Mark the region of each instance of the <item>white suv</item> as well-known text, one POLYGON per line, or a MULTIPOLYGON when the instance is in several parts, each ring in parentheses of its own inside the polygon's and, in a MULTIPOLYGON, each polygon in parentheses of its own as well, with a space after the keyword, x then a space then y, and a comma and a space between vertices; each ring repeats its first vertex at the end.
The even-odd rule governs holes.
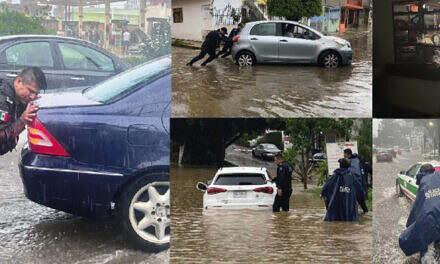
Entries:
POLYGON ((271 209, 277 191, 275 183, 272 183, 271 178, 266 168, 260 167, 229 167, 227 168, 220 168, 217 172, 212 181, 208 182, 208 185, 200 182, 197 185, 197 189, 205 192, 203 198, 203 206, 204 210, 213 209, 271 209))

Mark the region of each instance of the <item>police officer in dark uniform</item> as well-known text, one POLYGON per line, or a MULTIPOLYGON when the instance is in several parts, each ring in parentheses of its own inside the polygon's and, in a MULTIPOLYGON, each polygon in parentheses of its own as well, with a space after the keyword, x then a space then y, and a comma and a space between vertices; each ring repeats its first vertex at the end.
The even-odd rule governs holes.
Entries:
POLYGON ((407 229, 399 236, 399 245, 403 252, 408 256, 420 252, 423 259, 423 257, 429 246, 440 241, 440 175, 437 171, 421 178, 420 184, 418 189, 416 198, 406 224, 407 229))
POLYGON ((280 212, 280 207, 285 211, 289 211, 289 203, 290 197, 292 193, 292 185, 291 180, 292 182, 291 174, 292 176, 292 170, 287 163, 283 158, 281 154, 277 154, 274 159, 274 161, 277 165, 277 175, 274 180, 278 189, 275 198, 273 206, 273 212, 280 212))
POLYGON ((225 58, 231 54, 231 50, 233 45, 233 41, 234 37, 238 35, 238 34, 241 30, 243 27, 243 25, 244 24, 240 23, 237 28, 232 29, 224 44, 223 49, 215 56, 217 57, 221 55, 222 58, 225 58))
POLYGON ((227 30, 224 26, 223 28, 209 32, 207 36, 206 35, 205 40, 202 44, 201 50, 200 54, 192 59, 187 65, 188 66, 192 66, 192 64, 202 59, 207 55, 205 54, 209 54, 209 55, 208 59, 204 61, 201 65, 201 66, 205 66, 210 62, 216 58, 216 50, 222 40, 225 41, 228 39, 224 36, 227 34, 227 30))
POLYGON ((351 168, 354 174, 355 178, 359 183, 360 190, 357 190, 357 201, 361 207, 363 211, 364 214, 368 212, 368 208, 365 201, 368 200, 368 189, 366 179, 363 168, 363 163, 359 158, 358 154, 353 154, 351 149, 349 148, 348 148, 344 150, 344 158, 350 159, 351 168))
POLYGON ((40 90, 46 88, 46 80, 43 72, 37 67, 32 67, 24 70, 16 77, 12 83, 3 80, 0 89, 0 156, 14 149, 17 143, 19 134, 25 129, 25 125, 30 124, 35 119, 38 106, 32 104, 31 102, 38 99, 40 90))

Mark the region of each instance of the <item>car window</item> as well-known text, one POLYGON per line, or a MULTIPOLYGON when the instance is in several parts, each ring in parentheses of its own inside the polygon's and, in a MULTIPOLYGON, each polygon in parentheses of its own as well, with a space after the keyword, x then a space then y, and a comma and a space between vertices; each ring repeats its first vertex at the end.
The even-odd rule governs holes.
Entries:
POLYGON ((168 74, 171 70, 171 58, 167 56, 145 63, 115 76, 90 88, 85 89, 83 92, 86 97, 99 102, 106 103, 117 100, 126 94, 131 92, 150 83, 158 78, 168 74))
POLYGON ((313 32, 312 31, 300 26, 286 23, 282 25, 282 35, 285 37, 295 38, 308 39, 318 39, 319 37, 318 35, 313 32))
POLYGON ((414 178, 418 171, 421 166, 421 164, 417 164, 413 166, 408 170, 407 175, 408 176, 414 178))
POLYGON ((233 174, 224 174, 218 175, 218 176, 215 182, 216 185, 262 185, 267 183, 263 174, 253 173, 235 173, 233 174))
POLYGON ((5 54, 7 63, 13 65, 35 66, 42 67, 53 67, 54 65, 52 54, 49 42, 28 42, 26 43, 21 43, 13 46, 6 49, 5 54))
POLYGON ((261 23, 263 24, 258 24, 254 26, 251 30, 250 35, 267 36, 276 36, 276 23, 261 23))
POLYGON ((68 43, 58 43, 64 64, 67 69, 93 70, 110 71, 114 71, 114 65, 112 59, 102 53, 87 47, 79 45, 68 43))

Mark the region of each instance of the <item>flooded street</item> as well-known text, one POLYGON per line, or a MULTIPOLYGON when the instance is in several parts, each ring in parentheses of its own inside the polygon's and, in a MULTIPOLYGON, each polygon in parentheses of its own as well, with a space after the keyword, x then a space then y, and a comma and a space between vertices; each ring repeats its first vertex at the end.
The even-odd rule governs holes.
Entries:
POLYGON ((373 171, 374 177, 373 200, 374 222, 373 220, 374 238, 374 253, 373 257, 374 263, 393 263, 397 264, 406 263, 418 263, 418 253, 410 257, 406 257, 399 247, 398 238, 405 228, 406 222, 412 206, 412 202, 405 197, 397 197, 395 187, 397 174, 401 171, 406 170, 412 165, 420 160, 421 156, 419 151, 414 151, 409 153, 403 153, 391 162, 383 162, 377 163, 374 158, 373 171))
MULTIPOLYGON (((323 201, 316 197, 302 191, 302 183, 294 182, 294 190, 291 200, 291 209, 289 213, 283 212, 276 214, 269 210, 265 211, 240 210, 234 211, 202 211, 203 193, 195 188, 197 181, 205 182, 213 177, 217 169, 213 168, 188 167, 184 168, 173 167, 171 171, 172 234, 171 241, 171 263, 283 263, 327 263, 371 263, 372 239, 372 232, 371 217, 360 217, 360 223, 335 222, 331 223, 321 221, 325 214, 325 207, 323 201)), ((266 166, 273 176, 276 172, 273 163, 252 158, 251 153, 244 153, 228 148, 226 159, 239 165, 258 166, 266 166)))
POLYGON ((99 263, 115 264, 136 263, 169 263, 169 251, 153 254, 132 250, 130 246, 125 244, 119 226, 113 219, 99 220, 88 219, 75 216, 44 207, 30 201, 24 196, 23 187, 18 170, 19 153, 24 142, 22 137, 15 151, 0 157, 0 263, 25 263, 40 264, 74 263, 78 264, 99 263))
POLYGON ((371 117, 372 105, 372 39, 371 28, 363 28, 356 31, 348 32, 343 37, 351 42, 354 53, 352 65, 335 69, 326 69, 313 65, 257 65, 251 68, 240 68, 233 62, 231 57, 224 59, 220 58, 212 62, 206 67, 199 67, 201 62, 197 62, 193 68, 184 65, 200 52, 190 49, 173 47, 172 53, 173 59, 172 98, 173 102, 172 113, 174 117, 282 117, 314 117, 318 116, 335 117, 371 117))

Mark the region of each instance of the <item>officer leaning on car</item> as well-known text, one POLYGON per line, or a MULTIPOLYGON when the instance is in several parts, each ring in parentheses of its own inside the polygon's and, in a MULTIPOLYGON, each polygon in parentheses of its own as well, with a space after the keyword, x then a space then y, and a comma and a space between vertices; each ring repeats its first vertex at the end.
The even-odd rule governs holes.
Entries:
POLYGON ((277 175, 274 181, 278 190, 274 200, 273 209, 274 212, 280 212, 280 207, 285 211, 289 211, 289 203, 290 197, 292 193, 292 180, 291 176, 292 174, 292 170, 288 164, 283 158, 281 153, 279 153, 275 156, 274 161, 277 165, 277 175))
POLYGON ((22 71, 12 82, 4 81, 1 82, 0 91, 0 155, 2 155, 13 150, 17 144, 19 134, 24 130, 26 125, 32 123, 36 116, 38 110, 38 106, 32 104, 31 102, 40 98, 39 94, 40 90, 46 88, 46 79, 44 74, 39 67, 31 67, 22 71))
POLYGON ((239 23, 237 28, 232 29, 230 33, 225 41, 223 48, 216 56, 217 57, 221 55, 222 55, 221 58, 225 58, 229 56, 231 54, 231 50, 233 45, 233 40, 243 28, 243 24, 241 23, 239 23))

